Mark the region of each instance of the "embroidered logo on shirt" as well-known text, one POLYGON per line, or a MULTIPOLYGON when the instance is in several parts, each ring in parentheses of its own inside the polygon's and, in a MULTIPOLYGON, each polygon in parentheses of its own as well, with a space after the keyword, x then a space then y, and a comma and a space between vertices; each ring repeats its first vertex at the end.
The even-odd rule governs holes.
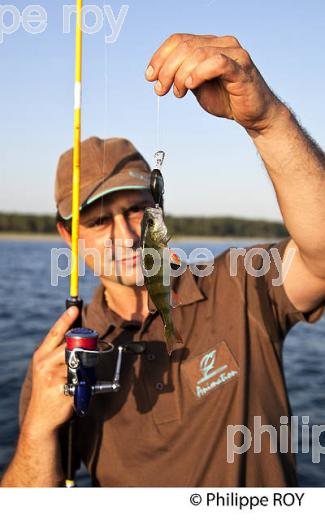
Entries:
POLYGON ((225 342, 223 341, 215 348, 202 355, 201 354, 183 365, 185 370, 185 374, 189 380, 191 387, 197 398, 200 398, 206 395, 212 390, 224 383, 231 380, 237 376, 239 371, 238 366, 230 350, 225 342))

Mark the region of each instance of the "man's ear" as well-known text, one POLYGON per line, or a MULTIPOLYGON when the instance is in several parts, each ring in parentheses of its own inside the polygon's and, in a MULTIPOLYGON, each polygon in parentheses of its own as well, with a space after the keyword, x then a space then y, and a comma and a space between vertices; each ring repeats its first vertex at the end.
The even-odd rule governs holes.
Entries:
POLYGON ((71 237, 70 233, 66 230, 62 223, 58 222, 56 225, 58 232, 65 242, 70 246, 71 246, 71 237))

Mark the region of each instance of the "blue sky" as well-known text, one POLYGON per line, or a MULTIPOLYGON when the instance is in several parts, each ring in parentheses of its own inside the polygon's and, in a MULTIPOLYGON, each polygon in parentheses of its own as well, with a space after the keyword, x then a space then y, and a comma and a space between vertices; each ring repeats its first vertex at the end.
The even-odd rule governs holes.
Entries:
MULTIPOLYGON (((222 2, 218 0, 189 0, 156 2, 123 0, 129 7, 123 26, 115 44, 105 44, 104 37, 112 32, 106 18, 101 32, 84 36, 84 70, 82 129, 83 139, 95 134, 101 137, 123 136, 131 139, 151 163, 157 144, 157 99, 150 84, 144 80, 144 71, 151 54, 171 33, 180 32, 223 35, 234 34, 249 52, 272 89, 292 107, 299 119, 320 145, 324 146, 325 38, 325 2, 320 0, 292 0, 265 2, 255 0, 222 2)), ((72 146, 73 124, 74 34, 62 34, 64 0, 36 2, 46 9, 48 17, 47 29, 40 35, 29 34, 22 28, 5 37, 0 47, 1 76, 0 195, 0 211, 49 213, 54 211, 53 188, 56 165, 59 154, 72 146)), ((177 215, 232 215, 256 218, 279 219, 280 215, 270 182, 253 145, 243 129, 233 122, 213 118, 201 109, 191 94, 179 101, 171 93, 160 101, 160 146, 167 154, 164 171, 166 187, 166 207, 168 212, 177 215)), ((102 0, 84 2, 101 8, 110 4, 116 17, 124 2, 102 0)), ((30 3, 18 0, 10 3, 21 11, 30 3)))

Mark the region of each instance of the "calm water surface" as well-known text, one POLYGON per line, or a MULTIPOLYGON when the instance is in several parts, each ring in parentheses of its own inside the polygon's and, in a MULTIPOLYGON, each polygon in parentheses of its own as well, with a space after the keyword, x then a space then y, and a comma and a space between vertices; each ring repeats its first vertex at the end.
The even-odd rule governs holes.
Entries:
MULTIPOLYGON (((0 381, 1 398, 0 403, 0 476, 10 460, 15 448, 18 432, 18 404, 20 388, 33 350, 40 341, 63 310, 69 288, 68 278, 61 278, 58 287, 51 287, 50 252, 52 247, 62 247, 62 242, 56 241, 36 242, 35 241, 0 241, 0 344, 1 348, 0 381)), ((288 390, 294 416, 309 416, 309 424, 325 424, 325 317, 312 326, 300 323, 294 327, 286 338, 284 352, 284 363, 288 390)), ((305 486, 325 486, 325 457, 321 456, 320 463, 316 464, 311 462, 311 453, 298 454, 299 484, 305 486)), ((174 244, 189 252, 195 247, 207 247, 216 255, 230 246, 249 245, 247 241, 234 243, 195 243, 183 242, 174 244)), ((80 292, 85 301, 89 301, 98 280, 89 273, 81 279, 80 292)), ((83 470, 79 477, 79 485, 87 485, 87 479, 83 470)), ((325 435, 321 442, 325 445, 325 435)))

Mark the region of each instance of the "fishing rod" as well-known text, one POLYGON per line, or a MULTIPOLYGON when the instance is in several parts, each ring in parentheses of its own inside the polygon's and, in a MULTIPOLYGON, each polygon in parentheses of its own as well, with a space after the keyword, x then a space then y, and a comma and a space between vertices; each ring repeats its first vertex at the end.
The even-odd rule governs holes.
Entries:
MULTIPOLYGON (((72 217, 71 240, 71 261, 70 288, 70 296, 66 301, 66 308, 73 306, 77 306, 79 310, 79 314, 73 325, 73 328, 81 327, 83 302, 79 297, 79 266, 78 262, 79 220, 80 194, 80 167, 81 145, 81 103, 82 59, 82 10, 83 4, 82 0, 77 0, 76 7, 75 63, 74 107, 73 167, 72 188, 72 217)), ((74 442, 76 419, 75 414, 69 421, 67 428, 67 462, 65 484, 66 488, 75 487, 74 474, 74 442)), ((70 370, 68 369, 68 385, 73 384, 70 370)), ((69 361, 66 348, 66 362, 69 368, 69 361)), ((71 346, 71 352, 73 352, 73 346, 71 346)))
POLYGON ((72 327, 65 335, 66 342, 65 357, 67 368, 67 382, 64 387, 64 395, 74 397, 74 414, 66 426, 67 443, 65 487, 70 488, 75 487, 75 442, 77 423, 76 418, 86 416, 93 395, 111 392, 117 392, 120 388, 120 377, 123 355, 128 354, 138 355, 143 353, 147 346, 142 342, 136 342, 120 345, 116 347, 112 344, 99 340, 99 336, 96 331, 82 326, 82 315, 83 301, 79 295, 79 227, 80 207, 81 141, 81 105, 82 83, 82 10, 83 4, 82 0, 77 0, 76 22, 75 59, 74 114, 74 136, 73 159, 72 200, 71 263, 70 286, 70 295, 66 302, 66 308, 77 306, 79 310, 79 314, 72 327), (110 354, 117 351, 115 370, 112 381, 97 381, 96 374, 96 367, 102 357, 110 354))
POLYGON ((81 100, 82 86, 81 82, 82 78, 82 14, 83 0, 77 0, 76 26, 75 55, 75 75, 74 98, 74 137, 73 160, 73 175, 72 198, 72 233, 71 237, 72 265, 70 281, 70 300, 79 302, 82 309, 82 302, 79 298, 79 280, 78 257, 79 221, 80 193, 80 171, 81 139, 81 100))

